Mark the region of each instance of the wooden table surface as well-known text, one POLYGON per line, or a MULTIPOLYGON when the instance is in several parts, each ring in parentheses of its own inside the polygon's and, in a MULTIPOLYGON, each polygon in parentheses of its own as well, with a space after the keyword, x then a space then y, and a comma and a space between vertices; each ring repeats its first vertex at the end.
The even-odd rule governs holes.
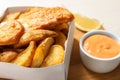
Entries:
POLYGON ((117 67, 114 71, 107 73, 101 74, 90 71, 84 67, 82 63, 80 58, 79 45, 79 41, 81 37, 85 32, 83 32, 77 29, 75 29, 74 40, 72 53, 71 57, 70 68, 69 66, 68 80, 120 80, 120 66, 117 67))
MULTIPOLYGON (((103 74, 95 73, 91 71, 90 71, 84 67, 82 63, 80 58, 79 45, 79 41, 82 35, 84 35, 85 32, 83 32, 77 29, 75 29, 74 39, 72 51, 70 64, 68 76, 68 80, 120 80, 120 66, 116 67, 118 68, 113 71, 112 72, 103 74)), ((1 80, 7 80, 5 79, 0 79, 1 80)))

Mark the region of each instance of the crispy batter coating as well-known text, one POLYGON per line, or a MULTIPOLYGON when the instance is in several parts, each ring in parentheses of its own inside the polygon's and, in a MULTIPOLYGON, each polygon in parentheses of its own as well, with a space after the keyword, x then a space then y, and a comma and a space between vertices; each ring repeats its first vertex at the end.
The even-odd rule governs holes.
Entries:
POLYGON ((36 7, 32 7, 34 8, 30 8, 25 12, 18 12, 7 14, 0 25, 0 61, 7 62, 11 62, 18 65, 28 67, 42 67, 53 66, 62 63, 64 59, 65 54, 64 52, 65 46, 64 46, 66 39, 67 41, 67 36, 69 28, 68 24, 66 24, 74 19, 74 18, 73 14, 66 9, 61 7, 46 8, 36 7), (38 43, 40 44, 35 44, 38 43), (20 54, 17 54, 18 53, 20 54))
POLYGON ((16 58, 18 54, 17 52, 10 50, 6 51, 5 51, 1 53, 0 54, 0 61, 3 62, 10 62, 16 58))
POLYGON ((22 34, 23 34, 24 30, 23 26, 17 21, 13 20, 6 22, 6 24, 0 27, 0 45, 9 45, 17 43, 22 34))
POLYGON ((13 13, 6 15, 4 19, 3 20, 3 21, 14 20, 18 18, 20 14, 20 12, 17 12, 13 13))
POLYGON ((72 21, 74 19, 74 15, 73 17, 72 13, 70 13, 67 9, 59 7, 56 7, 52 8, 39 8, 39 11, 38 8, 36 10, 30 9, 30 11, 25 13, 21 14, 19 18, 22 24, 24 24, 24 22, 28 24, 30 28, 35 29, 39 29, 48 28, 46 29, 50 28, 50 29, 54 26, 61 23, 66 22, 72 21))
POLYGON ((39 30, 33 30, 27 31, 27 32, 23 34, 18 43, 13 46, 16 48, 21 47, 27 44, 29 44, 30 41, 39 41, 44 39, 48 37, 56 37, 57 35, 58 34, 54 31, 46 30, 41 30, 37 29, 39 30))

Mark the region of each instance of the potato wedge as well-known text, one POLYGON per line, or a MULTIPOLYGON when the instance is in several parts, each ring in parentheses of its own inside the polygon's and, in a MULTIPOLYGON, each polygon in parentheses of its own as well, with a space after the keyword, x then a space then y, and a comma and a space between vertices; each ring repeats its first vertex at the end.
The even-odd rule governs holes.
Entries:
POLYGON ((63 23, 59 25, 57 25, 55 30, 59 31, 63 30, 67 30, 68 32, 69 27, 67 23, 63 23))
POLYGON ((58 31, 58 33, 57 31, 58 35, 55 39, 55 44, 59 44, 60 45, 64 48, 65 46, 64 45, 67 38, 66 37, 62 32, 58 31))
POLYGON ((45 55, 45 58, 48 53, 50 47, 54 42, 54 41, 53 37, 50 37, 46 38, 43 42, 42 40, 41 45, 44 53, 44 57, 45 55))
POLYGON ((64 50, 62 46, 60 45, 52 45, 51 47, 48 55, 43 62, 41 66, 42 67, 44 67, 56 65, 62 63, 64 59, 64 50))
POLYGON ((40 67, 40 66, 47 54, 51 45, 54 43, 54 39, 51 37, 47 37, 49 38, 44 39, 38 46, 35 52, 35 53, 32 63, 31 67, 40 67))
POLYGON ((16 58, 18 54, 17 52, 10 50, 6 51, 5 51, 0 54, 0 61, 3 62, 10 62, 16 58))
POLYGON ((25 50, 21 52, 13 62, 15 64, 22 66, 26 66, 26 67, 30 66, 33 58, 36 47, 35 42, 33 41, 31 41, 29 45, 25 50))

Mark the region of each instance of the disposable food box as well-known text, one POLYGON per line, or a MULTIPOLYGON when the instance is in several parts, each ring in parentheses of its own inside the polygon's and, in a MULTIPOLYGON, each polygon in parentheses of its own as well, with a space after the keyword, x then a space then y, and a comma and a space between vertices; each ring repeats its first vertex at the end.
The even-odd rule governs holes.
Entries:
MULTIPOLYGON (((74 28, 74 21, 72 21, 68 23, 69 25, 69 29, 67 39, 65 43, 65 54, 64 61, 60 64, 54 66, 39 68, 31 68, 19 66, 11 63, 0 62, 0 78, 5 78, 17 80, 67 80, 67 78, 69 66, 70 59, 73 42, 74 28)), ((0 14, 3 16, 0 16, 0 19, 4 18, 5 15, 11 13, 21 11, 19 12, 24 12, 30 7, 9 7, 2 13, 4 14, 0 14)))

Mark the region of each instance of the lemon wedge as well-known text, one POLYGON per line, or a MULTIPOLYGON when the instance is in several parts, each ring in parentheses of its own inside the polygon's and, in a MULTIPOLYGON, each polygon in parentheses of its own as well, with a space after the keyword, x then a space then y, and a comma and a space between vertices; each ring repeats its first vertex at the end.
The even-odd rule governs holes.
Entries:
POLYGON ((74 18, 75 22, 75 26, 79 29, 85 31, 89 31, 99 29, 101 27, 101 23, 98 21, 97 20, 88 18, 88 17, 77 14, 74 14, 75 20, 74 18))

